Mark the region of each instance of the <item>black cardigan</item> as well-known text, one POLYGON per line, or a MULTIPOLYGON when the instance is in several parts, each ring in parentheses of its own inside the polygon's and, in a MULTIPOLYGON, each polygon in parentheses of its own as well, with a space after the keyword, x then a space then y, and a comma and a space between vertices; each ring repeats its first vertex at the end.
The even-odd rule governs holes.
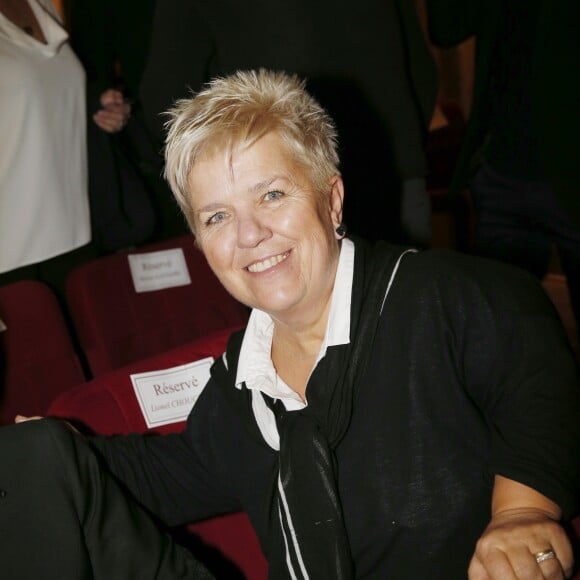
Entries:
MULTIPOLYGON (((497 473, 537 489, 560 505, 566 518, 575 514, 580 478, 580 393, 577 369, 556 313, 536 281, 523 272, 501 264, 443 251, 429 251, 405 258, 386 302, 365 380, 355 404, 350 428, 336 450, 339 490, 357 578, 464 578, 476 541, 489 521, 493 476, 497 473)), ((277 454, 262 440, 254 422, 247 423, 226 398, 213 377, 200 397, 183 433, 161 437, 128 436, 95 440, 110 466, 148 508, 172 525, 231 510, 244 509, 249 515, 265 548, 267 541, 268 510, 277 471, 277 454)), ((229 366, 237 362, 229 354, 229 366)))
MULTIPOLYGON (((578 138, 580 131, 580 76, 575 73, 580 52, 580 37, 577 33, 577 25, 580 14, 580 6, 576 0, 538 0, 537 29, 532 43, 533 51, 530 65, 532 73, 530 98, 532 109, 532 120, 542 161, 550 183, 570 217, 580 226, 580 173, 577 168, 580 157, 580 142, 578 138)), ((462 42, 473 35, 476 39, 475 82, 471 110, 466 134, 451 187, 454 192, 468 183, 481 162, 480 151, 485 139, 489 121, 489 83, 492 75, 494 43, 505 0, 427 0, 430 37, 435 44, 447 48, 462 42)))

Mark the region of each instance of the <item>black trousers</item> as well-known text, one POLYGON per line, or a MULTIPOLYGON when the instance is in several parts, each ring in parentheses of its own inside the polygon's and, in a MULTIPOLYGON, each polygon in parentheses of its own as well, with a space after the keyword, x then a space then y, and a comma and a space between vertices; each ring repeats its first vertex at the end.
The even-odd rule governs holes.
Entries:
POLYGON ((0 428, 0 575, 7 580, 54 579, 70 580, 83 579, 123 580, 168 579, 209 579, 213 577, 185 549, 175 544, 167 534, 163 533, 145 511, 125 493, 109 473, 101 466, 98 458, 82 437, 69 431, 64 425, 54 419, 44 419, 0 428))

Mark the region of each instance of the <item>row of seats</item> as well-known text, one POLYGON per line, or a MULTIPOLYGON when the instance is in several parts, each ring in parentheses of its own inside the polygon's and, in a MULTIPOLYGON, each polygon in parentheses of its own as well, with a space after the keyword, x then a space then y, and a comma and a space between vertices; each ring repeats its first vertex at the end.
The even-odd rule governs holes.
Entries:
POLYGON ((67 303, 93 377, 171 348, 219 329, 246 323, 248 310, 228 294, 210 269, 201 252, 195 247, 193 235, 185 235, 174 239, 145 246, 136 251, 117 253, 83 265, 72 272, 67 281, 67 303), (145 286, 145 291, 136 291, 136 282, 145 286), (174 286, 154 289, 173 282, 174 286), (186 283, 188 274, 191 282, 186 283))
POLYGON ((62 392, 85 381, 85 375, 58 301, 48 286, 36 281, 20 281, 0 288, 0 358, 0 425, 12 423, 16 414, 37 415, 45 414, 51 401, 62 392))
POLYGON ((23 281, 0 287, 0 317, 6 328, 0 335, 1 355, 4 359, 0 387, 0 425, 12 421, 15 413, 43 414, 56 394, 86 380, 178 346, 221 329, 243 325, 247 321, 248 309, 230 296, 221 285, 194 244, 192 235, 185 235, 177 238, 104 257, 87 263, 72 271, 68 277, 66 290, 68 311, 76 334, 72 340, 63 313, 52 292, 39 282, 23 281))
MULTIPOLYGON (((184 417, 156 426, 148 426, 131 378, 140 373, 162 373, 188 363, 220 356, 231 333, 245 324, 249 312, 223 289, 194 245, 191 235, 109 256, 86 264, 71 272, 67 282, 67 302, 81 350, 76 349, 60 305, 52 291, 38 281, 23 281, 0 287, 0 425, 12 423, 16 414, 52 416, 68 420, 86 432, 105 435, 149 432, 168 433, 184 429, 184 417), (88 366, 89 380, 81 362, 82 357, 88 366)), ((267 565, 250 522, 244 513, 233 513, 194 523, 177 532, 180 541, 186 543, 218 578, 261 580, 267 579, 267 565)))

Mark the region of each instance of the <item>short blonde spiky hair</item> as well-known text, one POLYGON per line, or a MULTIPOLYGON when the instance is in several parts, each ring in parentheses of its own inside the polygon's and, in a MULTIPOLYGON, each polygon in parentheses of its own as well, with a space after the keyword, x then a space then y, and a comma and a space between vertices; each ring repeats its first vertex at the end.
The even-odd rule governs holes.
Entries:
POLYGON ((229 76, 214 79, 202 90, 191 98, 179 100, 167 114, 170 118, 165 125, 168 130, 165 149, 165 176, 186 218, 193 225, 188 194, 188 179, 195 161, 204 153, 216 149, 226 149, 231 155, 236 148, 248 147, 270 132, 276 132, 295 159, 309 171, 314 186, 319 193, 327 190, 330 179, 338 173, 337 132, 332 119, 313 97, 305 89, 305 83, 296 76, 261 69, 257 71, 239 71, 229 76))

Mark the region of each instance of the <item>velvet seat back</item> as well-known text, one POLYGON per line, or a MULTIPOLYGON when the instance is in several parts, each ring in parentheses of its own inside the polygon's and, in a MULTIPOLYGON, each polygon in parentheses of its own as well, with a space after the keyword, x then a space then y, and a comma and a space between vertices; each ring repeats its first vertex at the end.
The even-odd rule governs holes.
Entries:
POLYGON ((143 246, 136 250, 121 252, 86 263, 72 271, 67 280, 67 302, 84 352, 93 377, 178 346, 217 330, 246 323, 249 310, 229 295, 210 269, 203 255, 194 245, 194 239, 190 234, 159 243, 143 246), (136 292, 129 265, 129 255, 162 251, 182 249, 191 280, 190 284, 146 292, 136 292))
POLYGON ((75 349, 59 303, 51 289, 40 281, 24 280, 0 287, 0 318, 6 328, 0 331, 0 424, 12 424, 15 414, 34 415, 43 415, 54 398, 62 392, 85 381, 84 373, 75 349))

